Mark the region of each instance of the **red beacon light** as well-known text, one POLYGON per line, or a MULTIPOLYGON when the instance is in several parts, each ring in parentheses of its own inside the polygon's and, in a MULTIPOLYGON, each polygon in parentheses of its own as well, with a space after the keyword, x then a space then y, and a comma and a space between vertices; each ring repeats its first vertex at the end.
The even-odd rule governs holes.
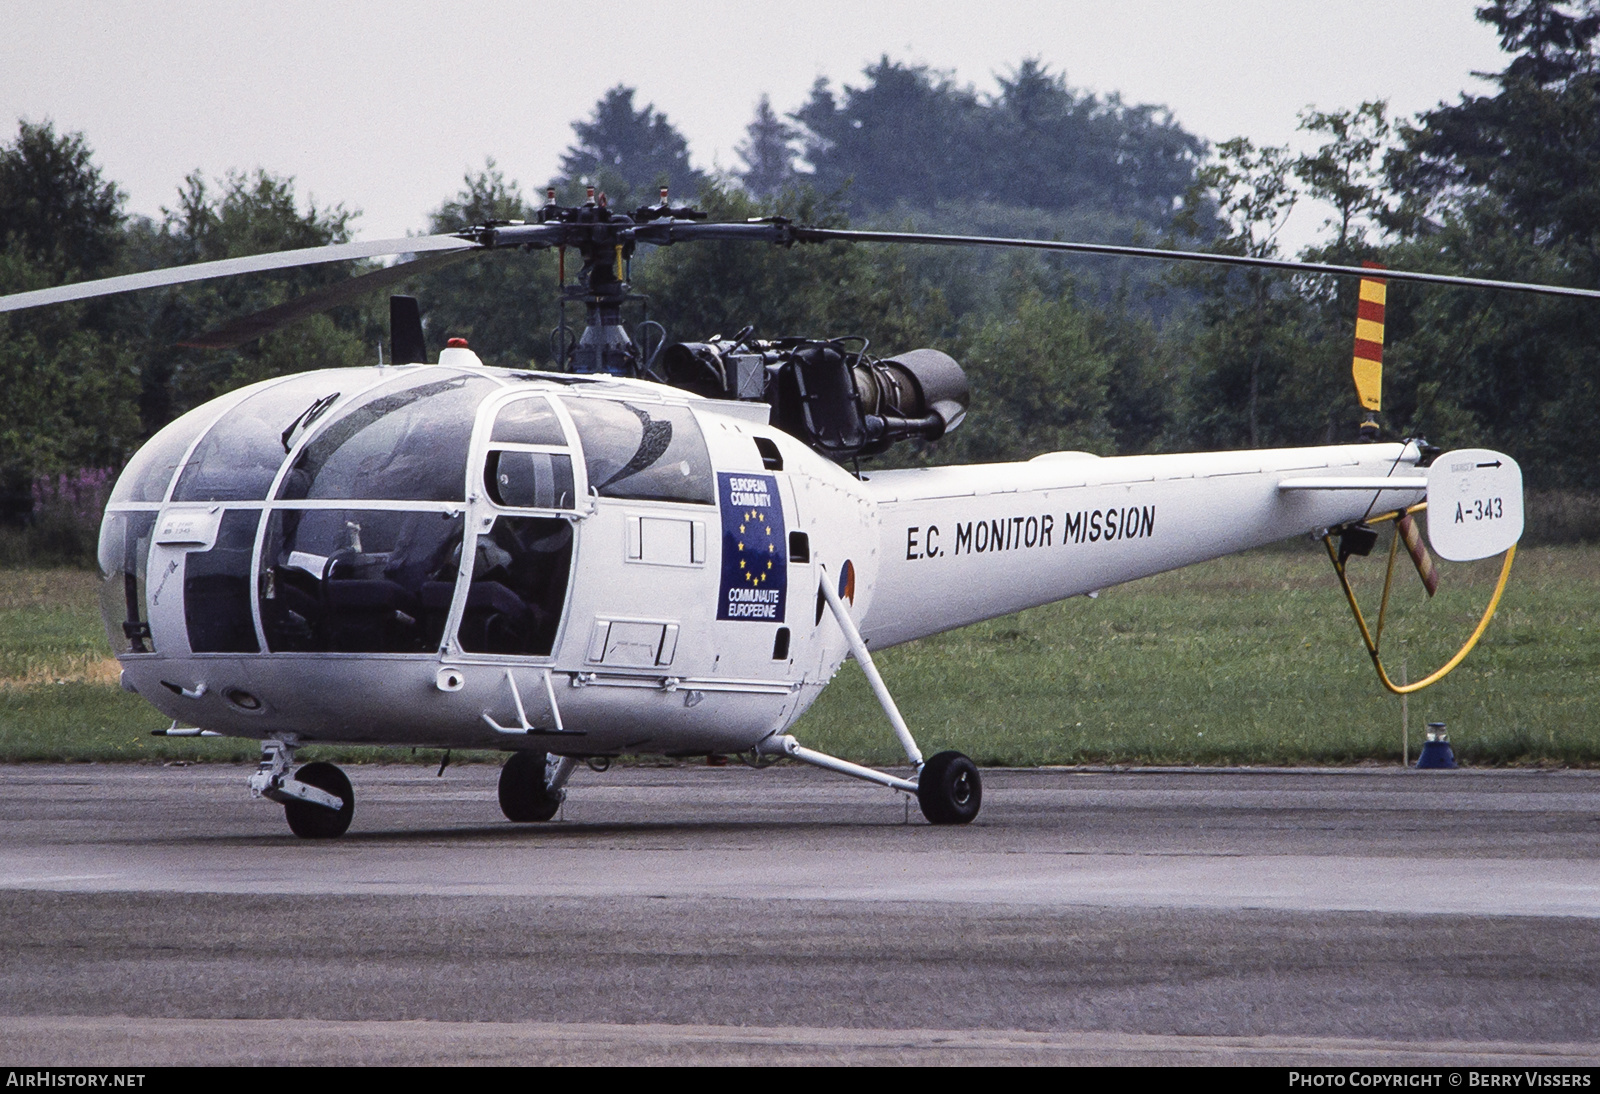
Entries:
POLYGON ((452 337, 447 340, 446 348, 440 353, 438 364, 442 366, 465 367, 483 367, 483 363, 476 353, 468 347, 468 339, 460 337, 452 337))

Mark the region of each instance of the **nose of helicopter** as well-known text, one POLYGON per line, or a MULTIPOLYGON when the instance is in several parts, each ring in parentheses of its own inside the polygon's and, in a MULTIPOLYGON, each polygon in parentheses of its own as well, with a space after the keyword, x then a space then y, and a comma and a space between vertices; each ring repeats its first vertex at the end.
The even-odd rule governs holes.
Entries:
MULTIPOLYGON (((658 726, 699 720, 715 706, 767 704, 727 724, 758 724, 777 715, 791 688, 762 683, 701 707, 676 695, 673 681, 690 670, 721 672, 746 660, 763 673, 775 672, 772 636, 739 650, 721 648, 692 608, 717 596, 718 479, 693 409, 624 387, 574 391, 480 364, 468 346, 451 345, 439 365, 329 371, 273 381, 228 396, 168 426, 132 461, 115 489, 102 529, 103 613, 130 686, 175 719, 238 735, 388 741, 459 731, 480 744, 493 727, 556 717, 538 676, 567 652, 564 680, 605 679, 573 702, 612 728, 641 718, 634 672, 652 675, 669 710, 649 714, 658 726), (580 537, 590 541, 583 581, 576 568, 580 537), (562 639, 576 597, 583 622, 562 639)), ((747 464, 764 459, 749 439, 730 432, 747 464)))

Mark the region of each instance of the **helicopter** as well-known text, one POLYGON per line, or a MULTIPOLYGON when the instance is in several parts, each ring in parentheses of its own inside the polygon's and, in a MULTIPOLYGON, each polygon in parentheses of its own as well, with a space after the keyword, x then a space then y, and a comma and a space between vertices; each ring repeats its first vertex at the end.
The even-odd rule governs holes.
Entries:
POLYGON ((395 255, 412 256, 199 337, 188 345, 230 346, 435 266, 507 248, 556 248, 563 311, 553 372, 489 367, 459 338, 429 362, 417 300, 391 296, 391 360, 274 378, 223 395, 181 416, 153 436, 125 465, 105 510, 99 547, 103 616, 125 687, 174 720, 166 735, 235 736, 262 742, 250 794, 282 804, 296 836, 336 838, 350 827, 356 797, 347 774, 328 762, 293 767, 301 746, 327 743, 508 751, 497 795, 510 822, 555 818, 577 766, 627 755, 746 755, 756 764, 791 758, 913 796, 932 825, 971 823, 983 803, 979 767, 956 750, 925 757, 872 660, 874 650, 1299 535, 1323 535, 1338 567, 1377 539, 1372 524, 1427 509, 1429 542, 1447 560, 1511 556, 1522 531, 1522 475, 1510 456, 1480 449, 1441 454, 1419 439, 1380 443, 1382 307, 1388 281, 1436 282, 1595 298, 1595 290, 1218 254, 1063 241, 807 227, 779 218, 720 224, 668 199, 622 214, 591 190, 581 206, 548 201, 533 221, 492 223, 445 235, 334 245, 153 271, 0 297, 0 312, 268 269, 395 255), (781 246, 830 241, 1000 247, 1252 266, 1363 278, 1354 375, 1367 414, 1360 443, 1301 448, 1115 457, 1053 451, 1023 462, 860 472, 856 461, 908 440, 932 443, 964 421, 971 395, 958 361, 926 347, 875 358, 857 339, 736 336, 641 347, 621 319, 635 247, 732 239, 781 246), (859 663, 914 774, 909 779, 808 748, 790 731, 850 656, 859 663), (564 321, 568 302, 586 309, 580 334, 564 321), (581 264, 569 285, 567 252, 581 264))

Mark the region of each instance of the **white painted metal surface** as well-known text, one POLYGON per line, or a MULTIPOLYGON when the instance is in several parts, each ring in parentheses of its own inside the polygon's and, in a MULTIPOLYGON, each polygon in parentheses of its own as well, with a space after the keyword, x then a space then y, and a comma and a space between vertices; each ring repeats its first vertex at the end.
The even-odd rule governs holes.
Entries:
POLYGON ((1284 539, 1423 500, 1420 480, 1398 489, 1282 490, 1284 479, 1352 479, 1364 482, 1410 471, 1421 457, 1415 445, 1382 444, 1238 452, 1059 460, 873 473, 865 484, 881 513, 881 572, 873 606, 861 628, 870 646, 878 648, 1284 539))
MULTIPOLYGON (((293 403, 325 387, 346 393, 324 419, 294 434, 269 492, 258 500, 204 504, 123 500, 108 509, 113 548, 142 552, 137 568, 108 581, 110 612, 141 611, 155 652, 123 652, 125 681, 170 717, 217 732, 248 737, 454 747, 522 747, 587 754, 737 752, 784 733, 805 712, 851 652, 850 622, 859 629, 863 667, 874 649, 1411 504, 1424 497, 1416 446, 1374 445, 1116 458, 1057 452, 1023 463, 876 472, 859 479, 744 408, 633 380, 557 384, 494 368, 447 369, 436 366, 340 371, 283 390, 293 403), (461 500, 310 497, 280 501, 283 484, 319 434, 379 391, 455 381, 491 385, 473 413, 461 500), (603 496, 611 465, 594 465, 572 410, 583 400, 624 401, 635 410, 703 435, 707 464, 681 473, 709 478, 682 497, 603 496), (418 625, 425 610, 439 636, 437 648, 366 652, 284 648, 282 619, 269 631, 263 613, 276 581, 303 582, 367 605, 366 630, 418 625), (562 528, 570 550, 566 587, 545 590, 545 644, 530 652, 489 652, 481 631, 484 610, 522 611, 510 590, 513 538, 550 539, 562 528), (539 456, 518 467, 570 467, 571 486, 517 497, 563 497, 551 510, 501 505, 485 476, 489 460, 509 451, 539 456), (219 571, 250 604, 237 641, 259 649, 205 654, 205 575, 219 571), (410 528, 459 528, 459 546, 407 564, 404 539, 377 543, 386 512, 410 528), (348 526, 347 546, 273 545, 288 519, 348 526), (543 435, 490 441, 497 413, 511 403, 544 416, 543 435), (217 570, 232 527, 254 531, 242 549, 255 561, 217 570), (400 598, 403 563, 440 575, 400 598), (740 565, 760 564, 764 583, 740 585, 740 565), (738 588, 762 590, 735 603, 738 588)), ((889 699, 884 706, 913 763, 921 757, 889 699)))
POLYGON ((1427 524, 1430 544, 1442 558, 1452 561, 1467 561, 1501 554, 1520 539, 1524 525, 1522 479, 1518 463, 1502 453, 1481 449, 1464 449, 1441 454, 1429 468, 1427 524))

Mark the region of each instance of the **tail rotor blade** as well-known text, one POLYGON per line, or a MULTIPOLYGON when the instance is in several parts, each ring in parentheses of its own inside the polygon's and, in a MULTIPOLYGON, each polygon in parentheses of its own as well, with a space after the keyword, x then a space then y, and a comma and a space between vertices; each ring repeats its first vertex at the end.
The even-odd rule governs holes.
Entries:
POLYGON ((1405 513, 1397 523, 1397 532, 1401 537, 1430 598, 1435 594, 1439 584, 1439 574, 1415 521, 1410 513, 1405 513))
MULTIPOLYGON (((1359 400, 1368 414, 1362 426, 1363 433, 1375 435, 1378 431, 1374 415, 1382 409, 1382 358, 1384 338, 1387 281, 1378 278, 1364 276, 1360 282, 1352 371, 1359 400)), ((1363 262, 1364 268, 1383 269, 1379 263, 1363 262)))

